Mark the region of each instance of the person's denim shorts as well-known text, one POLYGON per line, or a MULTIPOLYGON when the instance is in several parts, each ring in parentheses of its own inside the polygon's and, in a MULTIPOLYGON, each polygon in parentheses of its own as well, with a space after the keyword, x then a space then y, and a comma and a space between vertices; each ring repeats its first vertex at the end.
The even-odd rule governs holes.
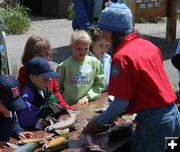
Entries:
POLYGON ((131 151, 134 152, 165 152, 165 137, 179 137, 180 135, 180 114, 177 107, 174 102, 172 104, 159 108, 151 108, 143 110, 137 113, 136 119, 137 124, 133 138, 132 143, 131 151))

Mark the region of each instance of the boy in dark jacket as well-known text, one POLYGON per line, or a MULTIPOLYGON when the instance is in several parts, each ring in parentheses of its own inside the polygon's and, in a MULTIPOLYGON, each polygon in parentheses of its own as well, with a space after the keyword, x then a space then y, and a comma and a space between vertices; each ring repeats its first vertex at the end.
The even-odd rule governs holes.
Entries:
MULTIPOLYGON (((25 108, 19 112, 18 113, 18 117, 20 125, 24 128, 32 128, 43 129, 44 127, 42 122, 46 116, 51 116, 52 112, 50 115, 49 111, 49 107, 47 111, 46 110, 47 104, 45 103, 49 103, 48 91, 48 87, 51 79, 55 78, 60 76, 60 74, 53 71, 50 66, 47 59, 42 57, 37 56, 31 59, 25 64, 25 68, 27 72, 28 76, 28 80, 27 84, 22 92, 22 97, 26 104, 26 108, 25 108)), ((56 102, 52 103, 54 107, 50 109, 54 111, 54 114, 61 112, 60 107, 56 102)))
POLYGON ((25 104, 21 97, 20 98, 19 86, 18 81, 13 78, 12 76, 6 75, 0 75, 0 125, 0 147, 6 147, 11 135, 12 134, 19 137, 20 139, 24 139, 32 137, 33 134, 30 132, 24 132, 24 131, 19 124, 17 119, 16 112, 24 108, 25 108, 25 104))

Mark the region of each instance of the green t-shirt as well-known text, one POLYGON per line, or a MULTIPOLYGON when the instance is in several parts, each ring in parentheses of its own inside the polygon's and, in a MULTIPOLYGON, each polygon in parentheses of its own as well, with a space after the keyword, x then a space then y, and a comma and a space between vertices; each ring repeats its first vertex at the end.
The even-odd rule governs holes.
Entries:
POLYGON ((57 79, 60 91, 62 93, 63 97, 68 104, 72 105, 77 103, 79 99, 84 98, 86 98, 90 100, 96 99, 97 96, 101 94, 101 93, 104 89, 104 71, 101 62, 95 58, 94 57, 86 56, 84 60, 82 61, 78 61, 71 57, 65 60, 65 61, 58 65, 57 70, 61 75, 62 76, 57 79))

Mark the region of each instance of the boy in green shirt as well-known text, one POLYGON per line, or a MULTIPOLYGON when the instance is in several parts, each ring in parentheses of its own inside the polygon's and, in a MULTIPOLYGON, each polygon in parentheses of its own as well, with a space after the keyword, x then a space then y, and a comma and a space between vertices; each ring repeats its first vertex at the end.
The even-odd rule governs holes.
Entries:
POLYGON ((87 55, 91 41, 90 37, 89 36, 85 31, 81 30, 77 31, 74 31, 74 32, 71 37, 71 42, 70 47, 71 45, 72 53, 73 55, 58 65, 57 70, 62 76, 58 79, 59 88, 62 94, 64 99, 68 102, 69 106, 77 103, 81 105, 86 104, 91 100, 93 100, 97 98, 97 96, 101 94, 101 93, 104 89, 104 73, 102 65, 100 61, 93 57, 87 55))

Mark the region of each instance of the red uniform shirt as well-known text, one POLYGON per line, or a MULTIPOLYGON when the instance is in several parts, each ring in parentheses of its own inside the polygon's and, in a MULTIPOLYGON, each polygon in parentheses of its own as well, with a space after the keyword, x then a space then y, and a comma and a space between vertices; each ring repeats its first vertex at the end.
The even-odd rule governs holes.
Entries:
POLYGON ((160 49, 158 48, 150 42, 141 38, 135 33, 130 33, 124 38, 122 42, 117 48, 115 52, 112 57, 112 62, 110 80, 108 92, 116 97, 130 101, 127 109, 127 113, 134 113, 139 111, 143 109, 150 108, 161 107, 165 105, 173 102, 176 100, 176 96, 173 90, 169 81, 166 73, 163 66, 163 62, 161 54, 160 49))

